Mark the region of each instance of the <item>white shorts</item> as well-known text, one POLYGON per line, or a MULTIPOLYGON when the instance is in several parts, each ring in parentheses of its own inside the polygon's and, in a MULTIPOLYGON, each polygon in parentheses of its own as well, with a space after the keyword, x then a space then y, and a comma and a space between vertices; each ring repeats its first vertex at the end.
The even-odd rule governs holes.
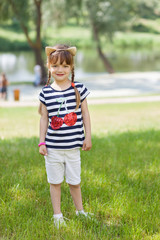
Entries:
POLYGON ((59 184, 63 182, 65 175, 66 181, 67 183, 73 185, 78 185, 81 181, 80 174, 81 176, 81 167, 80 150, 79 148, 75 149, 67 150, 62 150, 50 149, 49 147, 48 152, 48 154, 49 155, 45 156, 45 161, 47 176, 48 182, 52 184, 59 184))

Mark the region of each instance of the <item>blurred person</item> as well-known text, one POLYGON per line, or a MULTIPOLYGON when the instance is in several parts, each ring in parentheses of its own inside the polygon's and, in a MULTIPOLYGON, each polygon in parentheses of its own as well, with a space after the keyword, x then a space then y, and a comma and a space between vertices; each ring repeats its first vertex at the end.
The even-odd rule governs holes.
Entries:
POLYGON ((7 100, 7 87, 9 84, 9 83, 6 77, 5 73, 2 73, 0 79, 0 98, 4 100, 7 100))
POLYGON ((37 64, 38 65, 35 65, 34 69, 35 75, 34 86, 39 86, 41 82, 42 73, 41 68, 41 66, 37 64))

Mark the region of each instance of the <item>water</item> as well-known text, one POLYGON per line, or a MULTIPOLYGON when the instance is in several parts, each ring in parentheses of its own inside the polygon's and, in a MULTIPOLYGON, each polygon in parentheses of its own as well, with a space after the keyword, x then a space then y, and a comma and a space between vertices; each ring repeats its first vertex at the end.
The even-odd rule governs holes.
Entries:
MULTIPOLYGON (((116 72, 127 72, 138 71, 142 72, 149 71, 160 71, 160 59, 159 50, 155 49, 123 50, 108 52, 108 56, 116 72)), ((34 81, 34 73, 33 69, 35 64, 35 61, 33 52, 11 52, 9 53, 0 53, 0 72, 5 72, 9 81, 12 82, 21 82, 25 81, 32 82, 34 81)), ((83 79, 90 76, 95 76, 101 73, 107 73, 101 60, 98 58, 96 50, 95 51, 91 50, 84 51, 78 51, 75 60, 75 69, 76 79, 83 79)))
POLYGON ((31 52, 12 52, 8 53, 0 53, 0 72, 5 72, 8 80, 10 81, 8 82, 21 82, 26 81, 33 82, 34 80, 34 74, 33 70, 35 62, 33 53, 31 52))
MULTIPOLYGON (((160 56, 158 50, 144 49, 139 50, 121 50, 108 53, 109 58, 114 67, 115 71, 120 73, 111 75, 107 73, 101 61, 98 57, 96 51, 78 51, 75 60, 75 79, 84 82, 85 84, 91 92, 90 97, 106 97, 129 96, 133 96, 141 94, 149 94, 153 93, 160 94, 160 56), (131 73, 133 72, 139 72, 137 73, 131 73)), ((0 53, 0 72, 5 72, 10 83, 11 82, 34 82, 34 70, 35 61, 33 52, 11 52, 9 53, 0 53)), ((20 100, 24 101, 33 100, 37 101, 41 86, 36 88, 31 85, 10 85, 8 88, 8 100, 12 101, 14 97, 13 93, 15 89, 20 89, 20 100)))

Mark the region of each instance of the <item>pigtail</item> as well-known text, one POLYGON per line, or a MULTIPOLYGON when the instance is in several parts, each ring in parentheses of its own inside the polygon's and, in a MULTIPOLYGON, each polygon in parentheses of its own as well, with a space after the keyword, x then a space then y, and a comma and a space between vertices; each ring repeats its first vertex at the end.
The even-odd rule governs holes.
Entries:
MULTIPOLYGON (((77 88, 74 86, 75 93, 76 99, 76 109, 75 109, 76 111, 79 107, 80 103, 80 94, 77 88)), ((72 70, 71 82, 74 83, 74 75, 75 77, 74 71, 74 67, 73 65, 72 70)))
POLYGON ((72 67, 72 71, 71 82, 75 83, 74 82, 74 76, 75 78, 74 70, 74 66, 72 67))
POLYGON ((48 86, 50 84, 51 74, 50 70, 48 70, 48 79, 46 85, 48 86))

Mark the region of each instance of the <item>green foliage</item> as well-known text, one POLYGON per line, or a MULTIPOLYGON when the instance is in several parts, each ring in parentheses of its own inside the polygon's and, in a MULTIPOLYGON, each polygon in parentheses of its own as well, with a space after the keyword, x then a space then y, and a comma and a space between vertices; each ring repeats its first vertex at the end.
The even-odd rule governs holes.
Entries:
POLYGON ((159 19, 153 20, 144 19, 140 19, 138 20, 132 25, 132 29, 137 32, 144 32, 155 33, 159 34, 160 32, 159 19))
POLYGON ((150 1, 146 0, 135 0, 134 6, 135 14, 136 14, 138 18, 153 19, 153 20, 157 18, 158 16, 159 18, 160 12, 160 4, 159 0, 154 0, 150 1))
MULTIPOLYGON (((79 48, 90 48, 94 45, 90 37, 90 33, 89 29, 81 27, 75 27, 77 26, 72 27, 68 26, 69 27, 65 27, 58 30, 51 28, 47 28, 46 27, 44 36, 42 39, 42 44, 43 48, 47 45, 53 45, 58 42, 67 43, 70 45, 75 45, 79 48)), ((0 51, 4 51, 25 50, 30 50, 30 48, 23 33, 20 31, 14 31, 14 29, 12 29, 12 25, 3 25, 0 29, 0 44, 0 51)), ((35 35, 31 31, 30 36, 35 35)))
POLYGON ((29 3, 30 1, 25 0, 21 1, 15 0, 4 0, 6 1, 0 0, 0 9, 2 9, 2 16, 1 14, 2 19, 9 19, 14 16, 16 17, 18 21, 19 21, 26 26, 27 26, 29 18, 30 11, 29 10, 29 3))
MULTIPOLYGON (((46 28, 44 37, 42 38, 42 42, 43 50, 46 45, 53 45, 60 42, 62 43, 66 43, 70 45, 76 45, 79 49, 84 48, 94 49, 94 43, 90 36, 90 32, 89 28, 80 27, 72 26, 66 26, 57 30, 50 28, 46 28)), ((120 32, 116 32, 114 36, 112 43, 111 43, 104 38, 102 42, 104 49, 107 53, 109 49, 115 48, 115 47, 120 49, 123 48, 128 48, 155 47, 160 47, 160 39, 158 34, 141 33, 127 32, 128 33, 120 32)), ((12 28, 12 25, 3 25, 0 29, 0 51, 31 50, 21 30, 16 30, 15 32, 12 28)))
POLYGON ((139 34, 139 38, 138 35, 134 36, 133 34, 127 34, 125 35, 120 37, 114 38, 114 43, 113 43, 115 47, 122 48, 139 48, 143 47, 143 48, 147 47, 151 47, 155 44, 153 38, 151 37, 144 36, 140 34, 139 34), (141 38, 140 38, 141 36, 143 37, 141 38))
POLYGON ((119 1, 109 0, 110 1, 100 0, 93 0, 95 1, 89 0, 85 0, 86 4, 92 24, 96 27, 97 30, 100 34, 109 36, 109 38, 111 38, 114 32, 120 30, 124 29, 126 25, 126 22, 131 19, 132 16, 133 18, 133 14, 131 10, 132 8, 132 1, 123 0, 119 1))
POLYGON ((136 32, 145 32, 156 33, 160 33, 156 30, 154 30, 154 29, 142 24, 143 23, 138 23, 140 24, 136 24, 131 28, 136 32))
MULTIPOLYGON (((80 22, 80 18, 83 18, 85 23, 89 24, 88 17, 90 15, 90 20, 96 27, 99 33, 103 35, 103 36, 107 36, 111 39, 115 31, 123 31, 134 24, 135 20, 140 18, 155 19, 159 16, 160 8, 160 4, 158 0, 149 1, 147 0, 135 0, 121 0, 117 1, 111 0, 75 0, 62 0, 58 1, 52 0, 48 0, 46 1, 42 1, 42 15, 44 27, 49 26, 57 26, 59 27, 65 25, 68 20, 73 17, 76 19, 76 23, 79 24, 80 22)), ((7 1, 0 0, 0 8, 2 12, 1 17, 5 19, 9 18, 16 17, 19 22, 31 30, 35 30, 36 26, 34 25, 37 21, 36 6, 33 0, 28 1, 28 0, 21 1, 17 0, 5 0, 7 1)))
POLYGON ((10 24, 6 24, 8 25, 2 25, 4 26, 0 27, 0 51, 8 51, 25 50, 30 50, 30 48, 26 40, 25 36, 22 31, 18 28, 18 25, 13 26, 10 24), (17 28, 18 30, 15 29, 17 28))
POLYGON ((66 13, 67 15, 66 9, 66 5, 65 0, 58 0, 60 1, 52 0, 47 0, 49 1, 44 1, 42 6, 43 16, 43 22, 44 28, 48 26, 48 25, 53 27, 59 27, 63 26, 66 21, 66 13), (53 6, 55 7, 50 7, 53 6))
POLYGON ((76 22, 78 26, 80 23, 80 18, 83 17, 83 0, 66 0, 66 11, 67 19, 69 19, 73 17, 76 18, 76 22))
POLYGON ((15 20, 13 20, 10 22, 4 24, 0 24, 0 28, 4 28, 3 29, 17 32, 21 32, 22 34, 22 30, 18 21, 14 19, 15 20))
POLYGON ((43 27, 50 26, 58 28, 66 25, 71 18, 77 19, 76 20, 76 22, 78 26, 80 22, 80 18, 84 17, 83 16, 82 7, 82 0, 58 0, 60 1, 52 0, 47 0, 49 1, 44 1, 42 6, 43 16, 43 27), (49 7, 51 6, 54 6, 54 8, 49 7))
MULTIPOLYGON (((159 16, 160 8, 160 4, 158 0, 149 1, 147 0, 121 0, 117 1, 113 0, 65 0, 58 1, 54 0, 48 0, 46 1, 41 1, 41 10, 43 22, 43 31, 44 35, 48 28, 52 29, 50 34, 54 42, 60 41, 61 36, 57 34, 53 35, 52 32, 55 32, 55 28, 59 28, 67 25, 65 24, 70 23, 73 18, 77 28, 79 24, 84 24, 90 31, 90 26, 94 25, 99 35, 108 39, 114 41, 114 33, 118 31, 125 31, 130 28, 134 30, 155 33, 159 33, 158 27, 154 27, 153 24, 146 24, 138 23, 138 19, 154 19, 159 16)), ((35 2, 39 1, 27 0, 22 1, 16 0, 5 0, 7 1, 0 0, 1 18, 5 20, 8 19, 13 19, 13 28, 16 32, 19 31, 19 26, 23 25, 32 36, 32 42, 35 37, 37 18, 37 14, 35 2), (32 34, 34 31, 34 37, 32 34)), ((82 35, 81 40, 76 39, 77 46, 88 46, 92 44, 90 40, 91 39, 82 41, 82 35)), ((30 49, 20 42, 15 42, 15 48, 12 45, 8 50, 12 49, 17 49, 17 44, 20 45, 19 49, 30 49)), ((71 38, 66 35, 62 40, 69 41, 73 43, 76 41, 68 38, 71 38)), ((41 41, 44 47, 48 42, 48 39, 44 37, 41 41)), ((7 40, 5 49, 11 44, 7 40)))
POLYGON ((75 45, 80 48, 85 47, 90 47, 94 44, 93 43, 90 36, 90 31, 89 29, 84 27, 71 26, 67 26, 56 30, 50 27, 49 26, 46 30, 45 37, 45 41, 47 45, 51 45, 52 46, 57 43, 66 43, 69 45, 75 45))
POLYGON ((121 31, 125 32, 130 29, 141 28, 141 30, 151 32, 157 33, 155 28, 152 28, 152 26, 143 25, 143 30, 142 25, 136 26, 137 21, 142 18, 153 19, 159 17, 160 11, 160 4, 158 0, 151 1, 145 0, 135 0, 137 1, 131 0, 132 1, 125 0, 121 0, 117 1, 111 0, 85 0, 85 2, 92 27, 94 39, 98 42, 99 40, 99 45, 101 45, 101 37, 107 37, 110 41, 114 41, 114 32, 121 31), (96 32, 96 37, 95 35, 96 32))
POLYGON ((11 4, 9 4, 5 1, 4 0, 0 0, 0 12, 1 12, 0 16, 0 20, 1 22, 5 21, 9 19, 9 17, 10 17, 14 16, 12 15, 13 11, 12 13, 12 9, 10 5, 11 4))
POLYGON ((0 51, 6 52, 9 51, 15 51, 22 50, 26 51, 31 50, 31 49, 26 41, 17 41, 19 40, 12 41, 11 39, 7 39, 7 40, 4 38, 0 37, 0 51))

